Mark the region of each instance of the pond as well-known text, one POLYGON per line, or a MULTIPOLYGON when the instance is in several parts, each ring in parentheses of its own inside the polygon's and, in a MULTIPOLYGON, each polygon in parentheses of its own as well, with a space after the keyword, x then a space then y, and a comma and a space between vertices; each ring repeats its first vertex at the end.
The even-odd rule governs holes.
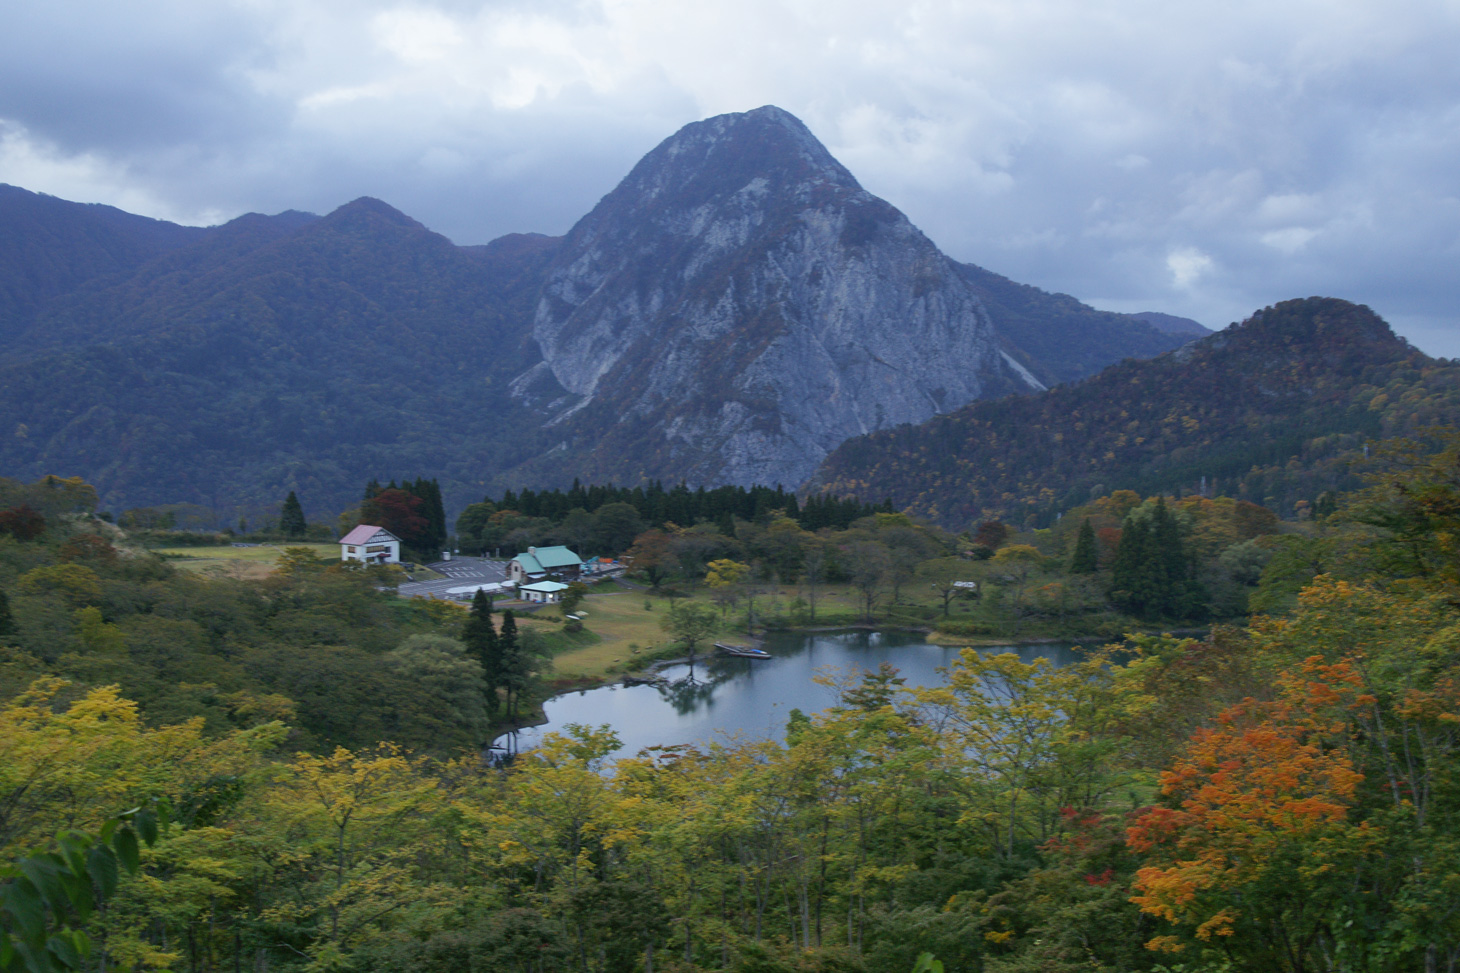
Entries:
MULTIPOLYGON (((655 745, 702 744, 735 736, 750 739, 782 738, 790 710, 799 709, 808 714, 828 708, 835 702, 835 691, 814 681, 818 675, 876 670, 884 661, 897 668, 908 686, 938 685, 944 681, 938 670, 955 660, 961 647, 933 645, 914 633, 856 631, 829 633, 775 633, 765 642, 772 659, 756 660, 714 654, 700 657, 695 666, 675 665, 659 670, 666 685, 608 686, 564 694, 547 701, 544 707, 547 723, 498 739, 497 745, 529 750, 548 732, 561 732, 566 724, 610 725, 622 741, 621 756, 655 745)), ((1015 652, 1026 662, 1040 656, 1062 666, 1076 659, 1070 643, 982 648, 983 653, 1015 652)))

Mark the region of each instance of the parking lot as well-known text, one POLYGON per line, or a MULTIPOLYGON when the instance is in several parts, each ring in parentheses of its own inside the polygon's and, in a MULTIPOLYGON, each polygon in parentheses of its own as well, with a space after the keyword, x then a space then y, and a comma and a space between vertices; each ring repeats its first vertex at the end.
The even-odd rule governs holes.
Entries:
POLYGON ((440 580, 401 583, 397 589, 401 597, 429 597, 441 599, 469 599, 477 586, 501 585, 507 578, 507 562, 478 558, 457 556, 448 561, 438 561, 425 566, 447 577, 440 580))

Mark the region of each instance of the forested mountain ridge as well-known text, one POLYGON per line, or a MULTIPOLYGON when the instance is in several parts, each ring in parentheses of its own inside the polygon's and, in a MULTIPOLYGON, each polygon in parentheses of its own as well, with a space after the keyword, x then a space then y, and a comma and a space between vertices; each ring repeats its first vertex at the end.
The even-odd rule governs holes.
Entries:
POLYGON ((1192 337, 1202 337, 1213 332, 1198 322, 1185 318, 1159 312, 1146 311, 1133 313, 1129 317, 1146 322, 1164 333, 1175 335, 1184 335, 1192 337))
POLYGON ((1016 282, 972 264, 955 265, 984 304, 998 331, 1022 350, 1035 373, 1048 386, 1092 376, 1117 359, 1110 358, 1111 350, 1120 349, 1123 357, 1148 358, 1173 350, 1195 337, 1209 332, 1196 322, 1161 314, 1165 328, 1139 314, 1133 315, 1099 311, 1066 294, 1054 294, 1016 282))
POLYGON ((544 244, 531 239, 495 248, 459 248, 377 200, 358 201, 270 240, 248 217, 229 225, 204 246, 160 257, 137 274, 93 294, 89 307, 111 309, 114 314, 66 319, 71 327, 110 325, 111 340, 76 338, 61 348, 42 348, 0 365, 0 389, 12 434, 0 439, 0 465, 9 470, 85 469, 113 504, 190 499, 213 507, 243 503, 259 510, 289 489, 332 512, 358 497, 359 484, 381 470, 430 470, 478 493, 490 471, 513 465, 534 447, 530 428, 515 437, 502 436, 500 426, 523 418, 506 395, 506 380, 535 360, 535 349, 517 327, 524 288, 516 283, 543 257, 544 244), (262 245, 236 245, 242 235, 262 245))
POLYGON ((316 215, 290 211, 273 216, 250 213, 208 231, 206 235, 188 245, 170 249, 125 274, 110 274, 90 279, 74 290, 39 307, 16 337, 10 356, 34 356, 55 348, 110 344, 135 336, 156 333, 200 319, 200 314, 241 297, 258 275, 257 267, 272 246, 319 219, 316 215))
POLYGON ((0 340, 11 341, 30 321, 35 312, 49 300, 69 292, 98 277, 132 271, 154 257, 204 238, 209 231, 130 214, 110 206, 75 203, 0 183, 0 340))
POLYGON ((866 497, 891 497, 896 505, 956 527, 985 516, 1001 516, 1020 523, 1047 524, 1057 513, 1117 488, 1149 493, 1201 490, 1251 500, 1292 516, 1295 504, 1328 491, 1358 486, 1349 466, 1367 439, 1405 434, 1428 424, 1460 419, 1460 367, 1413 350, 1368 308, 1327 297, 1286 301, 1258 312, 1246 321, 1152 360, 1122 362, 1094 377, 1035 396, 980 402, 924 423, 850 440, 828 457, 810 487, 866 497))
POLYGON ((307 213, 249 214, 217 228, 184 227, 4 187, 0 194, 0 409, 11 421, 0 440, 0 471, 29 480, 55 470, 78 471, 97 485, 108 508, 192 501, 218 510, 221 524, 262 513, 293 489, 313 516, 347 507, 370 476, 438 476, 452 507, 501 488, 564 486, 578 475, 630 484, 651 481, 796 485, 846 436, 925 418, 978 397, 1037 388, 1183 343, 1132 316, 1111 314, 950 261, 891 205, 866 192, 796 118, 768 107, 691 124, 651 153, 565 238, 516 233, 482 246, 459 247, 378 200, 358 199, 321 218, 307 213))

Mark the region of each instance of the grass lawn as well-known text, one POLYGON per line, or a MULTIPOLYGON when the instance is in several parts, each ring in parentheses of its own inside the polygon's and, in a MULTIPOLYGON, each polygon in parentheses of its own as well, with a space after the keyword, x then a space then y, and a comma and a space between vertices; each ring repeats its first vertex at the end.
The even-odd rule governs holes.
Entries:
POLYGON ((290 544, 281 543, 246 547, 219 546, 215 547, 185 547, 153 549, 153 552, 167 558, 184 570, 207 573, 221 573, 231 577, 250 578, 261 578, 273 571, 276 562, 285 547, 302 547, 310 549, 323 559, 338 558, 339 544, 306 543, 290 544))
MULTIPOLYGON (((635 671, 670 648, 671 638, 660 626, 661 617, 670 609, 671 599, 646 592, 620 590, 602 594, 590 594, 581 605, 585 629, 598 637, 594 643, 565 650, 554 657, 555 677, 567 680, 592 679, 635 671)), ((835 626, 859 623, 858 593, 849 586, 821 586, 817 593, 817 619, 804 618, 802 624, 835 626)), ((764 585, 755 596, 757 618, 782 616, 794 599, 807 593, 794 585, 764 585)), ((742 599, 728 610, 724 626, 711 640, 745 641, 746 600, 742 599)), ((689 598, 675 600, 715 604, 707 590, 699 589, 689 598)), ((543 611, 557 613, 555 607, 543 611)))
MULTIPOLYGON (((594 643, 567 650, 554 657, 558 676, 578 679, 597 678, 635 670, 667 649, 671 640, 658 624, 671 603, 667 597, 648 595, 652 610, 645 611, 646 591, 620 592, 589 596, 583 604, 585 628, 600 639, 594 643)), ((755 609, 757 620, 777 627, 789 624, 797 628, 830 628, 858 626, 864 623, 861 593, 850 585, 821 585, 816 592, 816 618, 810 618, 808 591, 801 585, 766 585, 757 586, 755 609)), ((1003 645, 1015 640, 1048 637, 1064 638, 1071 630, 1081 637, 1099 633, 1092 627, 1081 627, 1088 619, 1076 614, 1067 620, 1049 618, 1017 620, 991 601, 956 599, 949 607, 948 621, 975 623, 978 634, 942 634, 929 632, 929 641, 958 645, 982 644, 1003 645)), ((941 597, 925 583, 913 581, 903 587, 901 603, 889 605, 890 591, 879 592, 873 624, 879 627, 928 630, 944 619, 941 597)), ((747 603, 743 597, 730 608, 725 626, 714 638, 743 642, 747 603)), ((714 604, 708 590, 698 588, 688 600, 714 604)))
MULTIPOLYGON (((669 609, 671 602, 663 597, 647 596, 653 610, 645 610, 646 594, 641 591, 618 591, 610 593, 589 595, 579 608, 586 630, 598 636, 600 641, 561 653, 554 658, 555 677, 576 679, 595 678, 638 669, 670 646, 671 638, 660 626, 660 620, 669 609)), ((712 638, 744 640, 743 630, 737 629, 737 616, 732 611, 727 627, 712 638)), ((680 600, 711 603, 702 592, 693 598, 680 600)), ((699 651, 709 651, 709 645, 699 651)))

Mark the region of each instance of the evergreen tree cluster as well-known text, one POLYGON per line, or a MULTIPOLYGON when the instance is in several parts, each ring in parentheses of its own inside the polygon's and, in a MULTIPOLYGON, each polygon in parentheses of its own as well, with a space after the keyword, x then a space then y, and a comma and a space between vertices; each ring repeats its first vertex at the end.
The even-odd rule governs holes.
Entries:
POLYGON ((624 503, 632 505, 646 523, 660 525, 671 522, 685 527, 706 520, 723 524, 736 517, 750 522, 773 510, 781 510, 807 530, 826 528, 846 529, 853 521, 879 512, 894 513, 890 500, 875 505, 828 494, 814 495, 802 503, 782 486, 725 486, 692 490, 683 482, 667 489, 661 481, 651 481, 647 486, 617 487, 610 485, 582 485, 576 478, 569 489, 507 491, 500 499, 483 498, 500 510, 514 510, 526 516, 561 521, 571 510, 580 509, 593 513, 607 504, 624 503))
POLYGON ((1194 576, 1194 565, 1185 551, 1178 523, 1160 496, 1153 505, 1148 504, 1131 511, 1125 519, 1112 567, 1111 599, 1121 609, 1146 620, 1165 618, 1195 619, 1204 616, 1207 596, 1194 576))
POLYGON ((532 689, 534 675, 541 661, 533 646, 519 636, 514 612, 509 609, 503 612, 499 629, 493 625, 493 599, 483 591, 477 590, 461 638, 470 656, 481 666, 488 714, 509 720, 516 719, 523 694, 532 689))

